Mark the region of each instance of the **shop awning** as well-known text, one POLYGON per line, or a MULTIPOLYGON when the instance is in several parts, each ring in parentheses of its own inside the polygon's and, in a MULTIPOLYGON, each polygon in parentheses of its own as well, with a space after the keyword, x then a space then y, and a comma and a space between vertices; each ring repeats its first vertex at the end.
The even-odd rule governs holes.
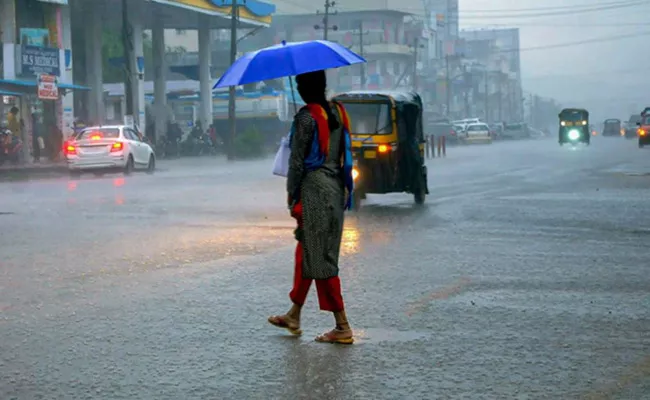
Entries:
MULTIPOLYGON (((0 79, 0 91, 3 85, 10 86, 25 87, 29 88, 38 86, 38 82, 34 81, 18 80, 0 79)), ((58 88, 65 90, 83 90, 87 91, 91 89, 89 87, 73 84, 62 83, 58 83, 58 88)))
POLYGON ((0 89, 0 96, 12 96, 16 97, 21 96, 24 94, 22 93, 8 91, 0 89))
POLYGON ((61 89, 70 90, 74 90, 91 91, 90 87, 89 87, 73 84, 59 83, 58 86, 61 89))

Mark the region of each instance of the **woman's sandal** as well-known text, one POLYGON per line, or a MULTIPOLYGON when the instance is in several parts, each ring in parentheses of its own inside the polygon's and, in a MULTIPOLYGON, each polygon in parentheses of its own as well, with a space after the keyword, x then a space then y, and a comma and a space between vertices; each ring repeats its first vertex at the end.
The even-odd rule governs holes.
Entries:
POLYGON ((276 316, 272 316, 268 318, 268 322, 274 326, 280 328, 286 329, 293 335, 298 336, 302 334, 302 331, 299 324, 292 321, 288 321, 286 316, 278 315, 276 316))
POLYGON ((321 335, 316 337, 315 340, 316 342, 325 343, 348 344, 354 344, 353 333, 351 329, 341 330, 336 328, 332 330, 321 335))

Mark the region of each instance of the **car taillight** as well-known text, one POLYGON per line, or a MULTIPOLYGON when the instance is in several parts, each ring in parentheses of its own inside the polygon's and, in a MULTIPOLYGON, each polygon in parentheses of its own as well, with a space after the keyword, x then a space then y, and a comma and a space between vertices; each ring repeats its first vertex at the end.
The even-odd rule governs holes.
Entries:
POLYGON ((645 132, 647 131, 643 129, 639 129, 638 132, 639 136, 645 136, 647 132, 645 132))
POLYGON ((67 144, 66 146, 65 144, 64 153, 67 155, 72 155, 77 154, 77 150, 75 146, 71 144, 67 144))
POLYGON ((123 143, 121 142, 114 142, 111 148, 111 152, 115 152, 122 151, 123 149, 123 143))
POLYGON ((452 129, 450 133, 451 136, 456 136, 456 134, 457 134, 455 130, 452 129))

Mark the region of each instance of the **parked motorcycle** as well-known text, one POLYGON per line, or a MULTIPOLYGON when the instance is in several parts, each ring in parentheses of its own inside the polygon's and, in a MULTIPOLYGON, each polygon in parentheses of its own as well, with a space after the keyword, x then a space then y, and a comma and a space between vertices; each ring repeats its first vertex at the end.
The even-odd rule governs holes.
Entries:
POLYGON ((15 137, 9 129, 5 128, 0 128, 0 165, 3 165, 7 161, 16 165, 22 162, 23 158, 23 142, 19 138, 15 137))

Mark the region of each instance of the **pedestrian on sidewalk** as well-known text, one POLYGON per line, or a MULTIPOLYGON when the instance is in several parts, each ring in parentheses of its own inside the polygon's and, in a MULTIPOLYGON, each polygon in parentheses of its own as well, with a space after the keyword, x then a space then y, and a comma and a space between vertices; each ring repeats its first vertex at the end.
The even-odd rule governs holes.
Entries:
POLYGON ((343 301, 339 276, 339 256, 343 230, 344 210, 349 207, 352 188, 351 155, 348 118, 342 104, 329 104, 326 98, 326 76, 324 71, 317 71, 296 76, 298 92, 307 105, 298 112, 294 119, 291 142, 291 153, 287 180, 288 206, 298 225, 295 235, 298 242, 295 252, 295 264, 293 288, 289 296, 293 304, 287 314, 268 317, 268 321, 275 326, 287 329, 293 334, 298 335, 302 333, 300 326, 301 311, 312 282, 315 278, 320 309, 334 313, 335 328, 317 337, 318 342, 353 344, 353 332, 347 319, 343 301))

